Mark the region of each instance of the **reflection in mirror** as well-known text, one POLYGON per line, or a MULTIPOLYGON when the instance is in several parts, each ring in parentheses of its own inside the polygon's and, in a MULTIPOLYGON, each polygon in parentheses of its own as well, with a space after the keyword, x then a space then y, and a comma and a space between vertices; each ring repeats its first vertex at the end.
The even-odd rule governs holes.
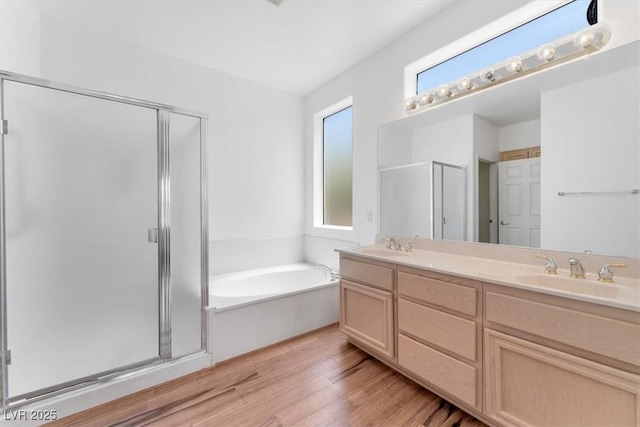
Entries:
POLYGON ((431 189, 430 176, 430 167, 428 163, 424 162, 396 167, 379 169, 379 178, 380 216, 381 222, 380 227, 391 235, 414 236, 412 235, 428 236, 430 232, 429 228, 430 222, 431 203, 430 196, 431 189))
POLYGON ((466 240, 466 226, 464 217, 466 198, 466 171, 464 167, 452 165, 434 161, 432 164, 432 192, 433 198, 432 213, 433 239, 440 239, 460 241, 466 240))
MULTIPOLYGON (((441 105, 380 127, 378 135, 378 166, 382 170, 418 163, 440 162, 467 167, 466 208, 460 212, 465 221, 468 241, 538 247, 551 250, 592 253, 640 258, 640 195, 631 191, 640 188, 640 115, 639 96, 640 90, 639 43, 635 42, 595 54, 587 60, 575 61, 441 105)), ((397 183, 394 194, 382 196, 383 180, 381 172, 380 186, 380 234, 422 235, 437 238, 433 212, 415 216, 428 223, 407 223, 401 234, 389 200, 404 198, 404 209, 411 209, 411 201, 423 197, 419 189, 424 186, 413 181, 406 184, 397 183)), ((429 201, 433 199, 432 185, 427 183, 429 201)))

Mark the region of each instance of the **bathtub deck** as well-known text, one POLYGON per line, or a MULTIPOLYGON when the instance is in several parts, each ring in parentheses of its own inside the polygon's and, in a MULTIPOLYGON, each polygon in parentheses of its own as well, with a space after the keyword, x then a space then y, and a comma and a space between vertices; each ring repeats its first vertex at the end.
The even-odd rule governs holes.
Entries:
POLYGON ((254 426, 347 426, 371 425, 484 426, 481 422, 405 378, 345 341, 337 326, 333 325, 296 338, 246 355, 167 383, 137 393, 63 419, 51 424, 57 426, 104 426, 111 425, 142 426, 146 425, 161 426, 187 425, 192 426, 231 425, 254 426))

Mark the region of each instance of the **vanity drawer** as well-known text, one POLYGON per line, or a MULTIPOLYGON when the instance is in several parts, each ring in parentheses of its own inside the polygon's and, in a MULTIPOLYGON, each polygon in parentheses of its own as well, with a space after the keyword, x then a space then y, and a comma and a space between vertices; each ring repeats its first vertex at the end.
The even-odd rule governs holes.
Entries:
POLYGON ((400 366, 415 374, 427 382, 474 407, 477 405, 477 373, 475 368, 400 334, 398 334, 398 361, 400 366))
POLYGON ((544 303, 507 295, 490 292, 485 294, 486 320, 556 341, 591 352, 636 365, 640 365, 640 325, 632 323, 544 303))
POLYGON ((346 258, 342 258, 340 262, 340 273, 341 277, 350 279, 391 291, 393 290, 394 269, 358 261, 346 258))
POLYGON ((402 331, 473 361, 476 361, 476 333, 477 327, 476 322, 426 307, 403 299, 399 299, 398 306, 398 329, 402 331))
POLYGON ((399 294, 450 309, 472 316, 476 316, 477 312, 477 290, 472 287, 455 284, 432 278, 421 276, 400 271, 398 274, 398 286, 399 294))

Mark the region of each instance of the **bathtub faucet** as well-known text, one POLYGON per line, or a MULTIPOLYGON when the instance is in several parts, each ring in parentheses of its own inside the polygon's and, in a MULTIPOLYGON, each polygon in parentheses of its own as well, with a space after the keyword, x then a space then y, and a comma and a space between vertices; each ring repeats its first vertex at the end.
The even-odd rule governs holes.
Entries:
POLYGON ((329 273, 332 280, 338 280, 339 278, 339 273, 327 265, 325 264, 320 264, 317 266, 325 269, 328 270, 329 273))

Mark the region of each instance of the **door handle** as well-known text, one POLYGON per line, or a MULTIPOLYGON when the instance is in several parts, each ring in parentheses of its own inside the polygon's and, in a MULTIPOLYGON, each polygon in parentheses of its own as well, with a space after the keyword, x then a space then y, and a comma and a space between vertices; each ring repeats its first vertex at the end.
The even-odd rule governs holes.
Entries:
POLYGON ((156 228, 150 228, 152 229, 148 229, 148 242, 151 243, 157 243, 158 241, 158 229, 156 228))
POLYGON ((500 224, 503 225, 509 225, 509 222, 505 221, 500 221, 500 224))

